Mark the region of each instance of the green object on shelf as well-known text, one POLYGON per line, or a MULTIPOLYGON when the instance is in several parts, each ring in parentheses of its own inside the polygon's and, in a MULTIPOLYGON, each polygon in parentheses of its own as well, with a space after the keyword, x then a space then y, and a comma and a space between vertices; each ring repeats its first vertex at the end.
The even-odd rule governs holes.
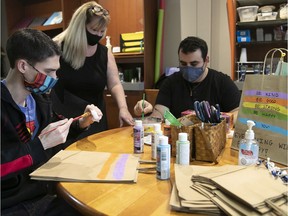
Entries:
POLYGON ((179 127, 183 126, 182 125, 179 120, 175 118, 175 117, 169 110, 165 110, 164 117, 164 118, 168 120, 171 124, 172 125, 179 127))

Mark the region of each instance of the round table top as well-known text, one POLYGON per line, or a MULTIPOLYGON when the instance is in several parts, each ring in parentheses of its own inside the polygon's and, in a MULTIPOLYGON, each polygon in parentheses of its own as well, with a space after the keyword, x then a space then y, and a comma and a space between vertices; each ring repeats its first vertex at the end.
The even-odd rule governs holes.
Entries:
MULTIPOLYGON (((149 173, 139 173, 137 183, 92 183, 60 182, 58 185, 58 193, 62 196, 72 205, 85 215, 172 215, 186 215, 186 213, 182 213, 171 210, 169 203, 170 199, 171 191, 174 179, 174 173, 173 164, 176 158, 171 158, 171 176, 170 180, 157 180, 155 172, 149 173)), ((67 148, 70 150, 97 151, 101 152, 124 153, 129 153, 133 154, 133 128, 130 126, 110 130, 95 134, 74 143, 67 148)), ((238 160, 238 152, 230 149, 232 139, 228 140, 225 149, 222 151, 218 165, 229 164, 237 164, 238 160)), ((144 153, 138 155, 143 160, 151 160, 151 146, 145 144, 144 149, 144 153)), ((197 161, 194 161, 190 164, 201 165, 214 165, 213 163, 197 161)))

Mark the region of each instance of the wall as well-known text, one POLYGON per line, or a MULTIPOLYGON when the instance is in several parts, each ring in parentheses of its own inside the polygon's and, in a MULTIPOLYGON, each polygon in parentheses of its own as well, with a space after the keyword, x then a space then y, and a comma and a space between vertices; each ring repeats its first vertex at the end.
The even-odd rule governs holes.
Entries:
POLYGON ((216 69, 230 75, 231 73, 230 52, 229 33, 226 6, 226 1, 222 0, 166 0, 165 20, 164 31, 164 59, 163 61, 164 67, 174 66, 178 66, 178 56, 177 52, 180 41, 190 35, 201 37, 207 42, 209 49, 210 63, 209 67, 216 69))

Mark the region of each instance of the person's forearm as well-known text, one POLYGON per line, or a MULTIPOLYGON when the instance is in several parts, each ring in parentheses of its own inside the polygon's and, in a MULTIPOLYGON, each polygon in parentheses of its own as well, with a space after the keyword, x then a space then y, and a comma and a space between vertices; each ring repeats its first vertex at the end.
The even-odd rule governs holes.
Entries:
POLYGON ((116 101, 117 105, 119 109, 120 110, 124 108, 124 109, 128 109, 126 100, 124 91, 122 86, 120 82, 119 84, 116 85, 110 90, 111 94, 116 101))

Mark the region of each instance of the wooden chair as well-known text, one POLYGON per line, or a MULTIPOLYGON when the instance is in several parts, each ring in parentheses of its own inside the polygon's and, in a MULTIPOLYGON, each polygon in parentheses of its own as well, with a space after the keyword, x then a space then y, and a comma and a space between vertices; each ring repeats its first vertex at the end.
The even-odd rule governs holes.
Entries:
POLYGON ((145 94, 145 97, 148 102, 152 104, 153 108, 154 107, 156 100, 159 90, 160 89, 146 89, 144 90, 145 94))

